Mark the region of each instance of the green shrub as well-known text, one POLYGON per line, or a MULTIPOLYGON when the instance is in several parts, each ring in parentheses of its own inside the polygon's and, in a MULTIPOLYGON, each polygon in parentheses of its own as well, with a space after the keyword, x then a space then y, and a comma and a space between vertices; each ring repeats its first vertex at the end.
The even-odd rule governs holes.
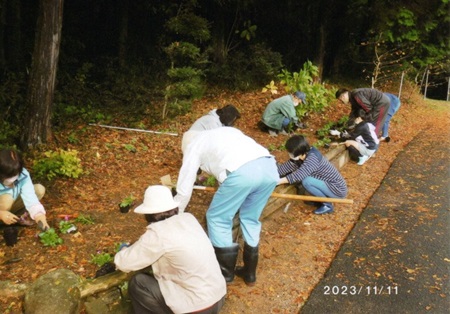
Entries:
POLYGON ((67 151, 60 149, 57 151, 48 151, 44 153, 45 157, 35 162, 33 166, 34 173, 37 177, 44 178, 51 180, 57 176, 63 176, 73 178, 78 178, 83 172, 80 159, 77 156, 78 152, 75 150, 69 150, 67 151))
MULTIPOLYGON (((309 61, 303 65, 303 69, 298 72, 290 72, 286 70, 282 70, 278 77, 286 92, 292 93, 298 90, 304 92, 306 95, 306 104, 302 103, 296 107, 297 116, 301 118, 310 113, 323 111, 333 99, 334 95, 331 90, 326 89, 324 85, 315 81, 315 79, 318 75, 318 67, 314 65, 309 61)), ((267 87, 263 90, 268 90, 267 87)))

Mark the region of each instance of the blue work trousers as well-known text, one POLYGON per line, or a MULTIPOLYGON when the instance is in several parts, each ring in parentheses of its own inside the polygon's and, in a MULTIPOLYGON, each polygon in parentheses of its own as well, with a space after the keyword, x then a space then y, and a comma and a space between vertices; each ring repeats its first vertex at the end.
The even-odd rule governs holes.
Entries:
MULTIPOLYGON (((324 181, 311 177, 306 177, 302 182, 303 187, 310 193, 314 196, 322 197, 339 198, 341 198, 340 197, 334 194, 327 185, 324 181)), ((323 203, 325 204, 331 207, 332 207, 332 203, 323 203)))
POLYGON ((262 212, 279 179, 278 173, 275 160, 271 157, 262 157, 245 164, 228 175, 215 194, 206 215, 208 232, 208 235, 214 247, 231 247, 233 244, 232 233, 234 215, 239 211, 239 217, 240 225, 245 242, 252 247, 258 246, 260 237, 261 223, 259 220, 262 212))

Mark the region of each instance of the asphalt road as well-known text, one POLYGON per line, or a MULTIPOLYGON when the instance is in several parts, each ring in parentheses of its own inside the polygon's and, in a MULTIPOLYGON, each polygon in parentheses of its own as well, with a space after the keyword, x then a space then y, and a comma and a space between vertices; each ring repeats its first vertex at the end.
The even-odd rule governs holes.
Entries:
POLYGON ((450 313, 450 138, 449 133, 442 129, 439 135, 434 130, 428 129, 421 132, 397 157, 380 186, 365 209, 322 280, 315 288, 307 301, 300 311, 301 314, 378 313, 450 313))

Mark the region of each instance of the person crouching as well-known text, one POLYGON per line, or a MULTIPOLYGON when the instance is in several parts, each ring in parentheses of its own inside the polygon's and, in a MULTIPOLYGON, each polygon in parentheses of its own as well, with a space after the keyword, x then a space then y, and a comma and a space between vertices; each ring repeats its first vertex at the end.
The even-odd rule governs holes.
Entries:
POLYGON ((143 272, 135 274, 129 281, 129 293, 135 313, 218 313, 223 305, 226 292, 226 283, 217 260, 211 243, 204 230, 195 217, 189 213, 178 213, 178 207, 179 203, 174 201, 170 189, 160 184, 146 188, 143 204, 137 207, 133 212, 144 215, 148 225, 144 234, 132 245, 124 248, 115 255, 114 261, 116 268, 124 272, 141 270, 151 265, 153 270, 152 274, 143 272))

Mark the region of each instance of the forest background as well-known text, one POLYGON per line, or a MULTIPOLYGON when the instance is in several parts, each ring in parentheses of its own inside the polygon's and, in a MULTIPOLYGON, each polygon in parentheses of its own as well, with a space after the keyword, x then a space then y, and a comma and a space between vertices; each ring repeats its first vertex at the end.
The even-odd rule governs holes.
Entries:
MULTIPOLYGON (((92 123, 111 123, 112 118, 104 113, 106 108, 127 107, 133 114, 120 125, 145 128, 164 119, 189 112, 192 101, 217 88, 232 91, 259 89, 264 86, 274 93, 278 83, 295 82, 284 86, 287 90, 308 85, 333 83, 382 89, 394 82, 398 85, 401 77, 413 82, 423 91, 427 80, 428 97, 442 99, 447 97, 450 72, 450 13, 448 0, 382 1, 358 0, 280 1, 224 0, 202 1, 129 1, 46 0, 36 1, 2 0, 0 4, 0 109, 2 113, 0 145, 16 145, 25 150, 53 140, 53 130, 75 119, 87 119, 92 123), (144 125, 139 115, 149 116, 144 125), (302 74, 309 78, 302 81, 302 74)), ((311 109, 304 110, 322 109, 328 101, 322 97, 314 97, 315 90, 310 88, 311 109)))

